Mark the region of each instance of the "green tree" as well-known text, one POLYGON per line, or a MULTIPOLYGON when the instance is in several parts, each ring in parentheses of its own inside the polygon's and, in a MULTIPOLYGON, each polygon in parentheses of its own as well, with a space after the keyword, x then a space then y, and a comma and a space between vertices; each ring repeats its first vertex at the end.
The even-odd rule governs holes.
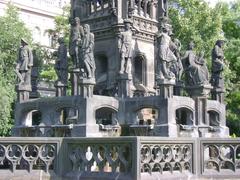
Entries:
MULTIPOLYGON (((64 37, 64 39, 67 46, 69 42, 69 33, 70 27, 69 23, 70 13, 70 6, 64 6, 62 10, 62 14, 58 16, 56 16, 54 20, 55 22, 55 29, 49 29, 48 32, 54 37, 55 43, 53 44, 57 44, 57 41, 58 37, 64 37)), ((49 51, 49 49, 44 47, 40 47, 38 45, 37 52, 38 50, 37 54, 40 57, 38 58, 45 62, 42 63, 41 71, 40 75, 41 79, 49 81, 55 81, 57 78, 57 76, 54 69, 54 57, 55 59, 53 51, 49 51)), ((56 48, 56 46, 52 47, 55 48, 56 48)))
POLYGON ((228 91, 226 98, 227 106, 227 123, 230 128, 230 133, 240 136, 240 78, 239 80, 240 74, 240 19, 240 0, 238 0, 230 4, 225 3, 221 3, 217 4, 215 10, 221 10, 222 19, 223 23, 222 28, 227 39, 226 47, 225 52, 226 63, 230 69, 228 78, 231 83, 231 86, 226 86, 226 90, 228 91))
POLYGON ((190 41, 194 41, 196 47, 196 51, 204 51, 207 58, 210 59, 211 51, 213 47, 216 40, 221 36, 222 28, 222 24, 221 13, 210 8, 208 4, 203 0, 170 0, 170 4, 169 15, 172 22, 174 33, 176 37, 180 40, 183 46, 183 49, 186 49, 190 41))
POLYGON ((16 63, 17 55, 20 44, 20 39, 23 38, 31 42, 31 33, 25 26, 23 22, 19 20, 18 11, 15 7, 8 3, 8 7, 4 16, 0 17, 0 60, 1 58, 0 65, 0 136, 5 136, 10 134, 10 130, 13 122, 13 113, 12 109, 14 101, 16 96, 15 92, 16 76, 14 71, 16 63))

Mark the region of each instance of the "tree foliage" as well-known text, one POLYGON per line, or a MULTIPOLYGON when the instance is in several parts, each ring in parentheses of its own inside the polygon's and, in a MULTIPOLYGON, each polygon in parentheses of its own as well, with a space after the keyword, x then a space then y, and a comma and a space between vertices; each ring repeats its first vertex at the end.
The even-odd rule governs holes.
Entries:
POLYGON ((17 8, 8 3, 8 7, 4 16, 0 17, 0 60, 1 58, 0 65, 0 136, 4 136, 9 135, 13 120, 13 113, 12 108, 15 97, 15 92, 16 76, 14 72, 17 57, 18 49, 20 45, 20 39, 23 38, 31 42, 31 34, 29 30, 25 26, 23 22, 19 20, 17 8))
POLYGON ((228 78, 231 83, 231 86, 226 86, 227 91, 228 91, 226 99, 227 105, 227 123, 230 128, 230 132, 240 136, 240 77, 240 39, 240 0, 238 0, 230 4, 222 3, 217 4, 215 10, 221 11, 222 19, 222 28, 227 39, 227 44, 225 49, 225 53, 226 63, 228 64, 230 71, 228 78))
MULTIPOLYGON (((54 69, 54 58, 57 58, 53 56, 54 49, 50 50, 47 48, 42 47, 38 47, 37 50, 38 57, 43 61, 40 74, 41 79, 49 81, 55 81, 57 78, 57 76, 54 69)), ((56 42, 53 44, 57 44, 57 40, 59 37, 63 37, 65 41, 66 44, 68 44, 69 40, 69 32, 70 27, 69 23, 70 13, 70 6, 66 6, 61 10, 63 10, 61 15, 55 17, 54 21, 55 23, 55 28, 53 29, 49 29, 48 32, 53 35, 54 35, 55 39, 56 42)), ((55 47, 52 48, 56 48, 56 45, 55 47)))

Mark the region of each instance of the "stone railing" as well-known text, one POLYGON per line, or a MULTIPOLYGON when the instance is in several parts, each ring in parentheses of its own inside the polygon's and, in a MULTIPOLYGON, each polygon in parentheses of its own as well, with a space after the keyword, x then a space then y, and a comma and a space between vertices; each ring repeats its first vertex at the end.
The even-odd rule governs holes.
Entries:
POLYGON ((0 138, 0 173, 2 178, 10 179, 25 173, 25 177, 31 177, 34 173, 37 178, 41 175, 35 173, 41 171, 47 177, 52 179, 59 178, 72 179, 76 178, 81 179, 127 179, 131 180, 158 179, 174 179, 178 178, 182 179, 203 177, 204 178, 238 178, 240 174, 240 139, 216 139, 208 138, 192 139, 149 137, 117 137, 115 138, 0 138))
POLYGON ((203 139, 205 140, 200 140, 201 154, 201 173, 204 175, 213 175, 211 174, 223 175, 227 173, 230 174, 240 174, 240 140, 238 139, 222 139, 215 141, 217 140, 211 140, 203 139))

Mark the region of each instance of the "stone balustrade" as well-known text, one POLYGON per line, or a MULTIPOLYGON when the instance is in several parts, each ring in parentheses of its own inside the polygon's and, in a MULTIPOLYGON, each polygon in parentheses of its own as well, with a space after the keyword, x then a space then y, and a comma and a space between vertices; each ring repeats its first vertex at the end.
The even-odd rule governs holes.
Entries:
POLYGON ((96 138, 95 138, 13 138, 0 138, 0 173, 2 178, 8 179, 16 177, 24 174, 24 179, 30 179, 34 176, 35 179, 39 179, 40 175, 48 178, 55 179, 62 177, 68 179, 73 178, 90 179, 133 179, 138 180, 163 178, 168 179, 173 179, 177 177, 183 179, 206 178, 238 178, 240 174, 240 139, 234 139, 194 138, 190 139, 186 138, 175 138, 141 137, 96 138))

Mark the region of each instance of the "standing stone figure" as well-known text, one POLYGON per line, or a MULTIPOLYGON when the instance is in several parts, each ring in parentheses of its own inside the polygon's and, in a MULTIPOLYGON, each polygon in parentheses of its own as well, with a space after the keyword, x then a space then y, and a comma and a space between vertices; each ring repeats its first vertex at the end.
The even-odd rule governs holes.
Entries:
POLYGON ((31 49, 28 46, 28 42, 23 39, 21 39, 21 46, 19 49, 18 57, 17 61, 16 70, 17 75, 20 81, 19 86, 21 86, 31 90, 31 71, 33 64, 33 57, 31 49))
POLYGON ((224 69, 224 54, 223 49, 224 41, 222 40, 217 40, 214 47, 212 51, 212 73, 211 82, 212 86, 216 88, 220 88, 222 89, 224 88, 224 84, 223 80, 222 73, 224 69))
POLYGON ((82 60, 81 68, 83 71, 83 77, 87 77, 89 79, 94 78, 95 74, 95 69, 96 69, 95 65, 94 56, 94 34, 90 32, 90 26, 87 24, 85 24, 83 28, 84 32, 84 34, 82 38, 81 45, 80 54, 81 62, 82 60))
POLYGON ((167 23, 161 26, 161 30, 160 31, 157 35, 158 42, 159 44, 158 57, 159 59, 158 70, 160 74, 160 79, 165 79, 163 78, 170 79, 171 79, 175 77, 175 76, 170 70, 170 68, 172 64, 177 62, 177 58, 174 54, 170 47, 174 44, 173 43, 170 36, 172 34, 171 25, 167 23))
POLYGON ((67 48, 64 42, 64 40, 63 38, 59 38, 58 41, 59 45, 57 53, 57 59, 55 64, 55 68, 58 78, 58 82, 59 80, 62 84, 67 85, 68 74, 67 67, 68 69, 67 56, 67 48))
POLYGON ((187 80, 187 85, 191 86, 198 85, 203 85, 208 84, 209 76, 208 70, 204 59, 204 53, 202 52, 199 58, 193 50, 195 45, 193 44, 195 43, 191 42, 190 41, 188 49, 185 54, 183 58, 182 56, 182 62, 183 62, 187 80))
POLYGON ((127 74, 131 74, 131 70, 132 66, 131 62, 132 56, 132 37, 131 22, 130 20, 126 20, 124 21, 125 27, 125 31, 120 34, 120 53, 121 58, 120 69, 119 73, 121 74, 125 73, 127 74))
POLYGON ((176 38, 175 37, 172 43, 171 42, 170 48, 176 57, 177 59, 177 61, 172 64, 170 69, 174 74, 176 78, 177 81, 180 81, 181 79, 181 78, 183 71, 183 66, 181 61, 181 57, 180 53, 181 49, 181 42, 176 38))
POLYGON ((79 68, 80 65, 79 48, 82 37, 84 33, 83 34, 83 29, 81 25, 80 26, 80 21, 79 17, 76 17, 72 20, 71 25, 70 41, 69 50, 69 54, 71 55, 73 62, 74 68, 79 68))

